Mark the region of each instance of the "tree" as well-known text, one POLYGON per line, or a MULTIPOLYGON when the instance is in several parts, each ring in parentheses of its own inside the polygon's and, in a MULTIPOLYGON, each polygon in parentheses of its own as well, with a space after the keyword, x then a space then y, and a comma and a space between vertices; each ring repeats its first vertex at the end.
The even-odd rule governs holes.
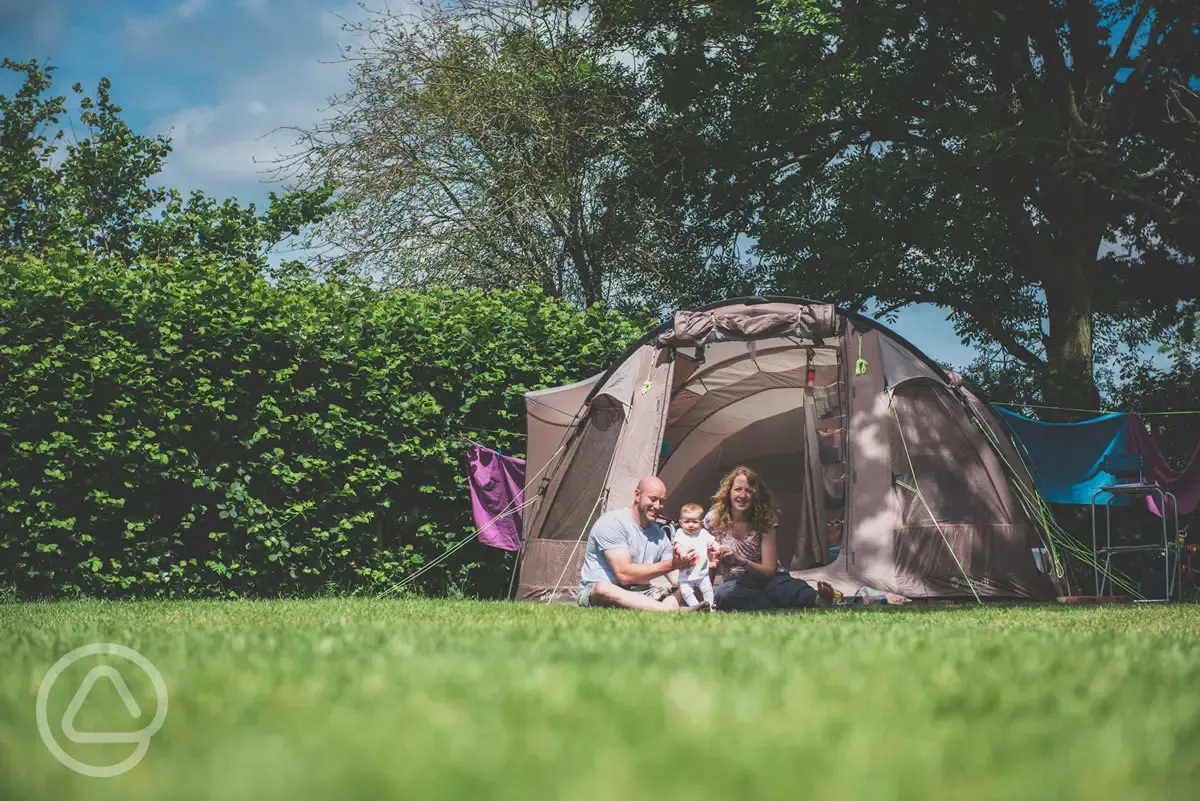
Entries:
POLYGON ((354 54, 350 90, 335 100, 330 118, 302 134, 300 152, 283 167, 298 170, 311 181, 335 183, 343 211, 329 219, 325 231, 353 268, 405 285, 433 283, 509 287, 528 283, 584 304, 617 300, 645 292, 641 284, 701 264, 680 220, 656 206, 631 176, 639 154, 633 149, 645 125, 644 92, 635 72, 588 36, 586 19, 533 0, 471 0, 449 4, 421 3, 413 14, 378 13, 356 28, 368 43, 354 54))
POLYGON ((94 99, 77 83, 71 89, 78 99, 81 137, 75 136, 75 121, 67 118, 67 97, 50 95, 54 67, 5 59, 0 66, 23 76, 22 85, 11 98, 0 93, 0 251, 41 252, 64 247, 77 247, 92 255, 115 257, 128 264, 143 258, 177 258, 202 254, 249 261, 265 267, 270 248, 299 233, 331 211, 332 187, 320 186, 310 190, 271 193, 268 210, 260 215, 254 204, 243 206, 233 199, 219 202, 197 190, 185 201, 179 190, 151 185, 152 179, 160 173, 171 150, 169 137, 137 135, 121 117, 122 108, 113 101, 109 79, 101 79, 94 99))
POLYGON ((1200 72, 1200 7, 1192 3, 1140 0, 1028 0, 1006 5, 806 0, 630 3, 616 0, 595 7, 608 34, 646 53, 662 114, 653 147, 678 152, 663 187, 721 237, 751 236, 778 289, 893 309, 921 301, 948 308, 961 336, 974 343, 995 343, 1036 373, 1053 403, 1096 408, 1094 357, 1097 345, 1138 344, 1174 332, 1200 299, 1195 257, 1200 247, 1200 98, 1194 89, 1200 72))

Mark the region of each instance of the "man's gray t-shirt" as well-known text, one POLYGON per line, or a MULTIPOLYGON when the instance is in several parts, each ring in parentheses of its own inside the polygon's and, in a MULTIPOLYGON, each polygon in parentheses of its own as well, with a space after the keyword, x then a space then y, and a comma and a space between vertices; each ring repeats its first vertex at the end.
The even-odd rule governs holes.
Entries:
POLYGON ((652 522, 646 529, 641 528, 629 508, 621 508, 602 515, 595 523, 589 535, 581 576, 582 584, 604 581, 620 584, 602 551, 617 548, 627 548, 634 564, 654 563, 666 559, 672 551, 671 541, 661 526, 652 522))

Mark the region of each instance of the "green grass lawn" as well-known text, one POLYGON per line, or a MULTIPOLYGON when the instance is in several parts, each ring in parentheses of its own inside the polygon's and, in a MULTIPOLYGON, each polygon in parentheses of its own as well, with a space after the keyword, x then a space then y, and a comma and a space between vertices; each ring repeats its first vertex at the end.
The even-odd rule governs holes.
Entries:
MULTIPOLYGON (((493 799, 879 799, 1195 799, 1200 793, 1200 607, 882 609, 767 616, 663 616, 523 604, 428 601, 321 600, 301 602, 0 604, 0 800, 85 799, 493 799), (97 640, 135 647, 160 670, 169 690, 169 713, 140 765, 120 777, 81 777, 57 763, 38 736, 34 703, 45 671, 65 652, 97 640)), ((139 730, 156 710, 152 684, 122 659, 114 658, 143 712, 133 723, 111 681, 98 681, 75 722, 79 731, 139 730)), ((116 763, 133 751, 133 745, 72 744, 60 735, 62 716, 84 676, 104 657, 78 662, 53 685, 48 718, 67 752, 83 761, 116 763)))

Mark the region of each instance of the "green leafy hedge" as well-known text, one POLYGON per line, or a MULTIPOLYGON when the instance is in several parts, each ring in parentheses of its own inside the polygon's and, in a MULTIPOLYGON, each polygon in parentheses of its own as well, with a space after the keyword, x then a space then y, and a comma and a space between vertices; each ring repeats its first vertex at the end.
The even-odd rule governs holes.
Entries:
MULTIPOLYGON (((15 586, 21 597, 263 596, 377 589, 401 578, 471 530, 461 434, 519 453, 523 444, 523 391, 579 379, 599 370, 643 330, 644 322, 597 308, 581 313, 538 292, 378 291, 358 281, 285 278, 270 283, 253 266, 197 261, 129 267, 63 254, 48 260, 5 258, 0 288, 0 586, 15 586)), ((510 559, 476 544, 461 551, 449 570, 429 572, 425 591, 491 593, 504 586, 510 559)))

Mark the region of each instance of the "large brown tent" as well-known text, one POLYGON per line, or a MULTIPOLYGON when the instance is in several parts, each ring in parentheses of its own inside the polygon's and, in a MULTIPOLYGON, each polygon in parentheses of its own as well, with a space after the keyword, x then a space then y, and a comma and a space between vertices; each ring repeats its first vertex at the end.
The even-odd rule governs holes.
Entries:
POLYGON ((780 507, 778 547, 781 562, 800 578, 826 580, 848 595, 866 586, 915 598, 991 597, 1049 599, 1060 593, 1053 571, 1041 573, 1033 553, 1044 544, 1033 517, 1012 482, 1035 486, 990 410, 960 382, 902 338, 868 318, 824 304, 785 298, 748 298, 681 312, 648 334, 606 372, 576 384, 527 393, 528 433, 525 498, 537 498, 526 512, 518 598, 563 601, 574 599, 590 524, 602 513, 629 504, 638 478, 657 473, 668 486, 667 514, 674 518, 681 504, 696 501, 707 507, 723 472, 741 463, 758 471, 772 488, 780 507), (828 565, 825 520, 843 518, 845 535, 839 556, 828 565))

